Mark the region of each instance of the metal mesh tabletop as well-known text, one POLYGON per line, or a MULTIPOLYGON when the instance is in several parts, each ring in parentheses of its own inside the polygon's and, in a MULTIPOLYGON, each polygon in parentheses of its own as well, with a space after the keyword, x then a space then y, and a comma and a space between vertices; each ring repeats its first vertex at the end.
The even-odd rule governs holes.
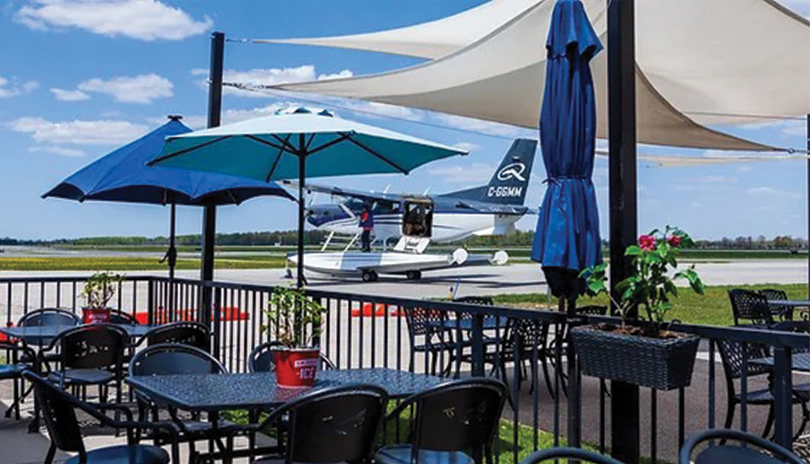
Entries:
MULTIPOLYGON (((155 376, 138 376, 130 377, 125 380, 131 386, 149 396, 185 410, 196 411, 214 411, 236 409, 252 409, 281 404, 313 390, 308 388, 292 389, 278 387, 275 373, 241 373, 236 374, 169 375, 155 376)), ((318 372, 315 389, 348 384, 370 384, 382 387, 394 398, 404 397, 420 392, 448 381, 438 377, 388 369, 348 369, 318 372)))
MULTIPOLYGON (((49 326, 11 327, 0 327, 0 332, 14 339, 19 339, 30 345, 47 344, 61 333, 80 326, 54 325, 49 326)), ((155 325, 135 324, 112 324, 125 330, 130 337, 138 337, 142 336, 152 329, 156 327, 155 325)))
MULTIPOLYGON (((810 372, 810 353, 806 353, 797 353, 792 355, 792 370, 797 371, 810 372)), ((763 358, 751 360, 751 363, 761 365, 770 366, 774 366, 774 357, 769 357, 767 358, 763 358)))

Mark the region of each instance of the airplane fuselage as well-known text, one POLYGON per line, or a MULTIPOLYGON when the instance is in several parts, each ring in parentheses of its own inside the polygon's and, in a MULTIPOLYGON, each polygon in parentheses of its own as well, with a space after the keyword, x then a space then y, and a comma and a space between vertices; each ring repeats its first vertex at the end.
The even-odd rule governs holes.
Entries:
MULTIPOLYGON (((435 202, 431 239, 435 243, 444 243, 458 241, 474 235, 498 235, 510 233, 514 230, 515 224, 526 212, 520 211, 513 214, 485 213, 471 211, 467 208, 444 203, 441 198, 435 202)), ((315 205, 311 207, 307 222, 318 228, 339 234, 355 235, 361 231, 358 218, 361 209, 350 201, 342 205, 333 204, 315 205), (352 212, 352 216, 348 214, 347 209, 352 212)), ((398 240, 402 235, 402 213, 398 208, 376 207, 372 209, 374 221, 373 237, 382 244, 398 240)))

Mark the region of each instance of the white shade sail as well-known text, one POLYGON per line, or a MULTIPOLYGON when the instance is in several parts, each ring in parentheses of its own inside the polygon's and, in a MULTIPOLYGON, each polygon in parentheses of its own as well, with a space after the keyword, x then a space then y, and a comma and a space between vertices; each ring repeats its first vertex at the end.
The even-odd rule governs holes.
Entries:
MULTIPOLYGON (((810 22, 784 8, 774 0, 684 0, 680 1, 638 0, 636 4, 638 142, 642 143, 695 148, 739 150, 768 150, 774 148, 715 131, 702 125, 764 121, 810 113, 810 22)), ((339 96, 417 108, 527 127, 537 127, 545 75, 545 45, 554 0, 495 0, 454 16, 421 25, 377 33, 318 39, 293 39, 286 42, 354 48, 429 58, 434 60, 405 69, 375 75, 275 86, 283 90, 339 96)), ((602 52, 592 62, 597 97, 598 137, 607 138, 607 53, 602 52)), ((590 18, 603 43, 607 43, 607 13, 605 0, 583 0, 590 18)))

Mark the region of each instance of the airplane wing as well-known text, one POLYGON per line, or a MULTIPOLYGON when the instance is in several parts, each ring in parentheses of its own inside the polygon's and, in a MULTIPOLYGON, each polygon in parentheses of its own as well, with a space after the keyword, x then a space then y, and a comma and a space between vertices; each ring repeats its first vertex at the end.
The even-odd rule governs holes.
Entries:
POLYGON ((461 208, 468 209, 472 211, 483 213, 513 215, 536 214, 536 212, 525 206, 487 203, 472 201, 466 201, 460 200, 456 202, 455 206, 461 208))
MULTIPOLYGON (((305 189, 310 192, 320 193, 332 196, 337 196, 347 198, 354 198, 369 202, 380 202, 393 203, 402 201, 405 197, 399 194, 380 192, 371 192, 348 189, 332 186, 327 186, 311 184, 305 184, 305 189)), ((285 186, 293 187, 297 188, 298 184, 296 181, 284 180, 280 183, 285 186)))

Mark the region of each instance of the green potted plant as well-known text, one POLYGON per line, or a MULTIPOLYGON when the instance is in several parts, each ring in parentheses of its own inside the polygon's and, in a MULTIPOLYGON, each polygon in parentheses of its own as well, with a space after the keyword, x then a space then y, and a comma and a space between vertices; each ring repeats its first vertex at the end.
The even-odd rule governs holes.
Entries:
POLYGON ((276 373, 279 386, 297 388, 313 386, 319 365, 320 348, 313 343, 320 338, 325 310, 320 304, 306 296, 304 291, 286 287, 280 287, 275 289, 270 299, 267 313, 269 324, 263 328, 281 344, 273 350, 273 356, 276 366, 276 373))
POLYGON ((117 290, 118 284, 124 279, 123 275, 105 271, 93 274, 86 282, 82 290, 81 295, 85 303, 83 307, 83 323, 104 323, 110 321, 110 314, 111 310, 108 306, 109 302, 114 296, 117 290))
POLYGON ((591 295, 607 293, 621 318, 621 324, 600 324, 574 328, 571 333, 583 373, 590 376, 622 381, 659 390, 670 390, 690 385, 699 337, 669 330, 670 323, 666 322, 666 315, 672 307, 672 299, 678 296, 677 281, 686 281, 694 292, 703 295, 705 288, 694 266, 679 271, 677 259, 681 248, 695 246, 688 233, 678 228, 667 226, 664 231, 655 230, 639 237, 638 244, 627 247, 625 255, 632 258, 633 274, 615 286, 618 302, 607 289, 607 264, 602 264, 585 270, 579 275, 587 281, 587 292, 591 295), (646 317, 645 323, 631 326, 626 324, 628 313, 636 308, 641 318, 646 317))

